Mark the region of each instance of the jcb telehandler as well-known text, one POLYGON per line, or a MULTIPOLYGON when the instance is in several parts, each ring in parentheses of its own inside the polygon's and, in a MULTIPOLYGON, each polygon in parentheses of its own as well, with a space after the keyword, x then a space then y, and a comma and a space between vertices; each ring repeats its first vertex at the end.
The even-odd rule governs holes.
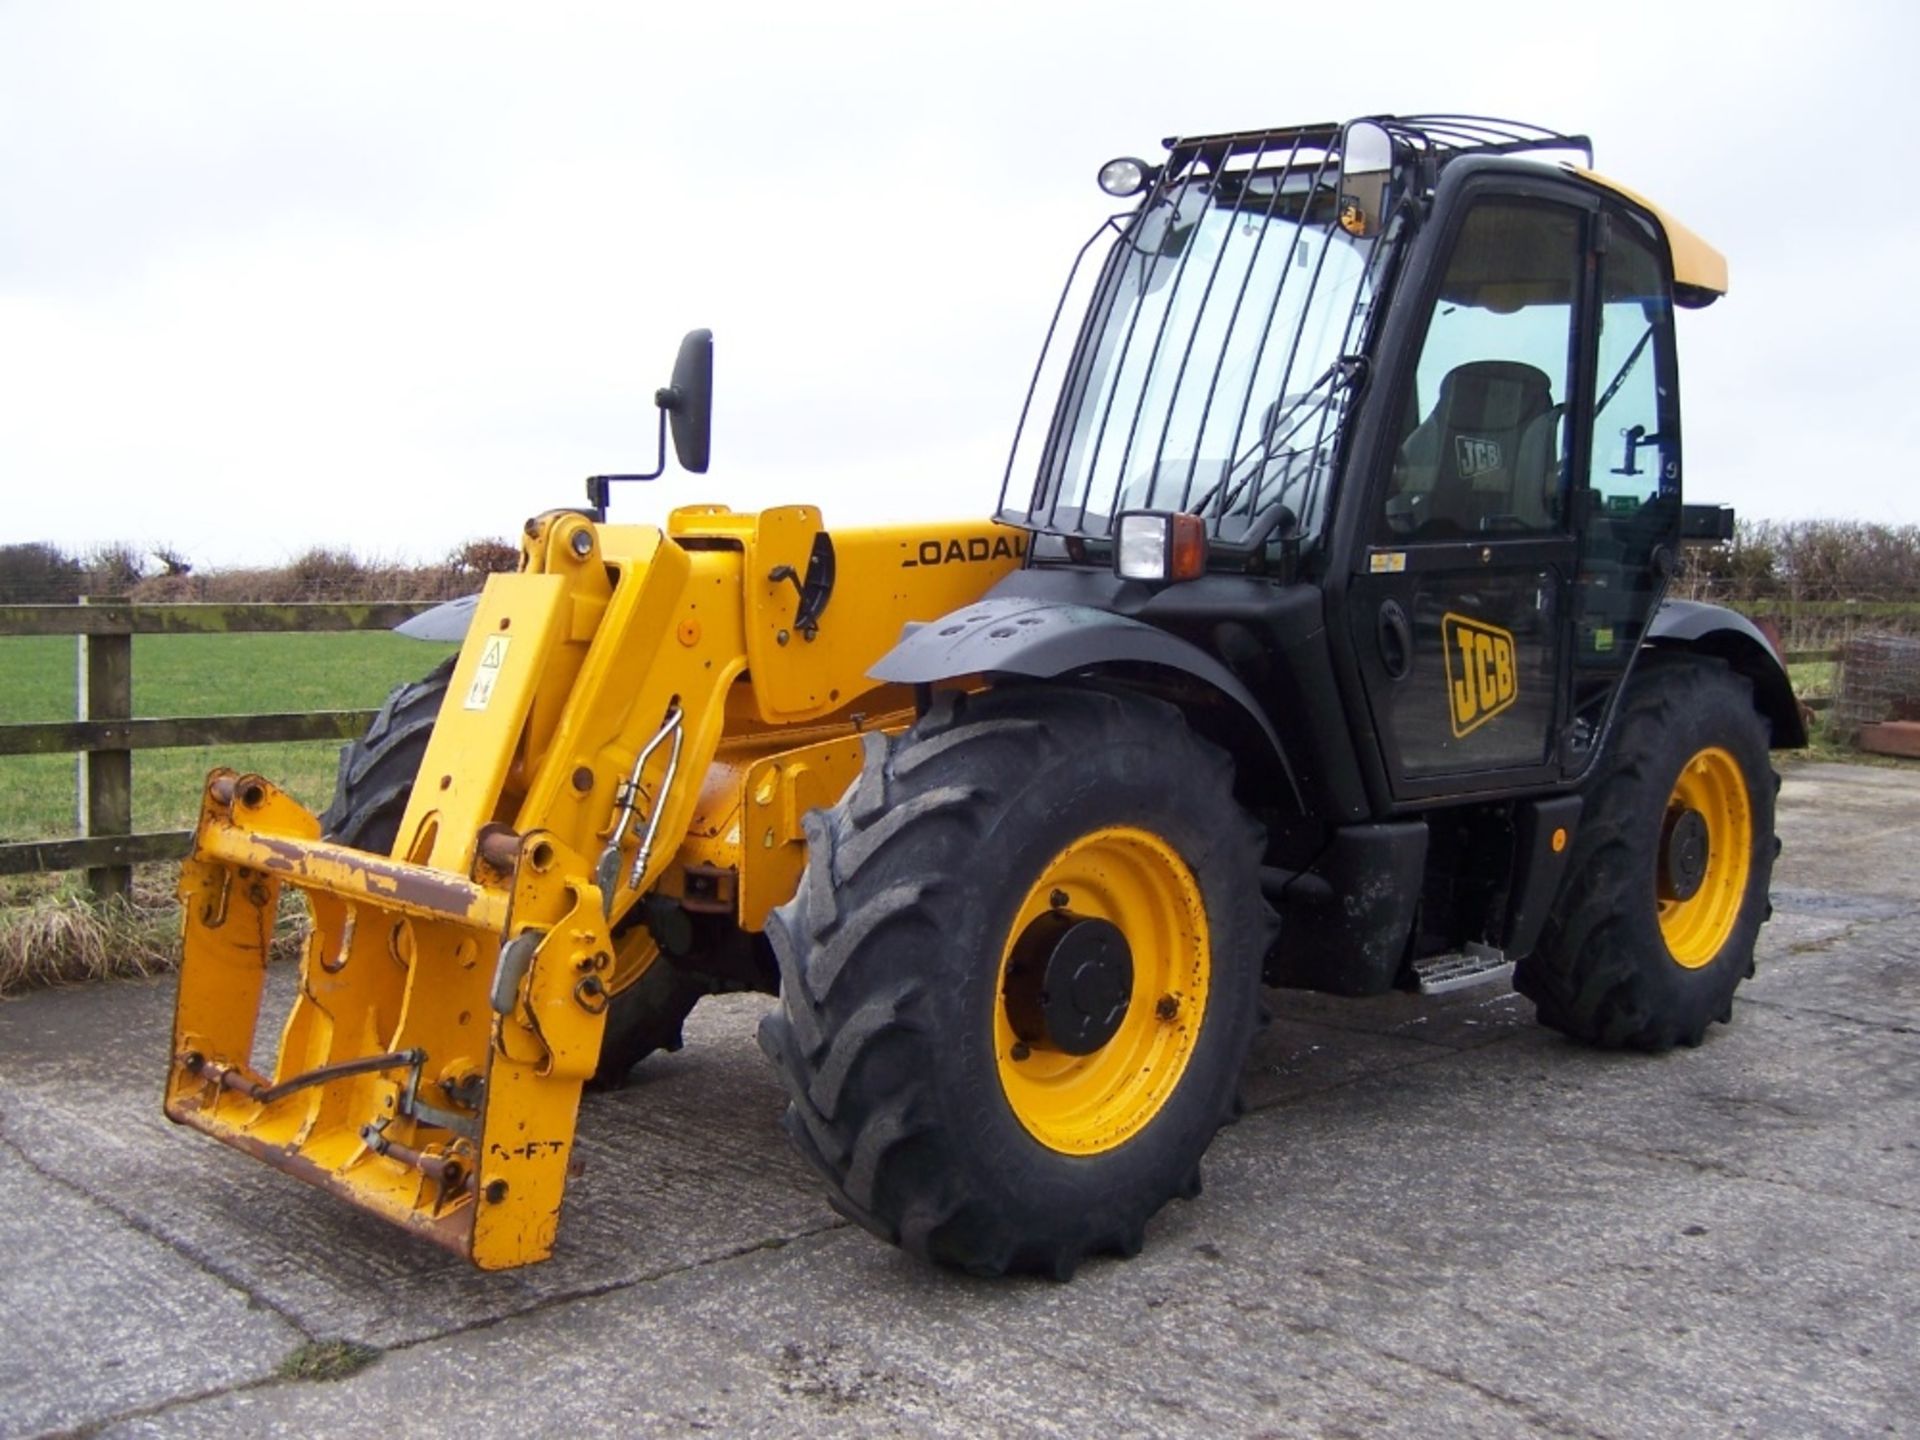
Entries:
MULTIPOLYGON (((1696 1045, 1750 971, 1776 850, 1770 750, 1806 741, 1787 675, 1764 637, 1731 612, 1663 598, 1689 529, 1720 533, 1729 512, 1684 507, 1674 307, 1705 305, 1727 289, 1723 257, 1652 204, 1593 172, 1587 141, 1516 123, 1433 115, 1175 139, 1159 164, 1122 158, 1099 172, 1108 195, 1137 198, 1089 242, 1033 388, 1053 409, 1014 451, 994 521, 828 530, 816 508, 680 507, 662 528, 608 523, 609 480, 525 525, 522 563, 458 615, 458 658, 395 696, 343 759, 333 807, 317 818, 259 776, 214 772, 181 886, 187 928, 166 1113, 498 1269, 543 1259, 553 1245, 582 1085, 678 1043, 681 1020, 702 993, 747 987, 779 996, 759 1034, 790 1095, 785 1126, 846 1216, 923 1256, 977 1271, 1067 1274, 1091 1252, 1133 1253, 1166 1200, 1198 1191, 1200 1158, 1232 1107, 1266 984, 1358 995, 1511 976, 1547 1024, 1597 1046, 1696 1045), (270 1074, 252 1059, 270 932, 285 885, 309 904, 312 930, 270 1074)), ((686 469, 706 468, 711 337, 695 332, 657 406, 686 469)))

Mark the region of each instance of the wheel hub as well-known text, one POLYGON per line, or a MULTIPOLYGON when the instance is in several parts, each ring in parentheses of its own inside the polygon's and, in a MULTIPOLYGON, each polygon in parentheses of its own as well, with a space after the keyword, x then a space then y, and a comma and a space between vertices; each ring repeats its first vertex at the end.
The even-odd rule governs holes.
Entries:
POLYGON ((1699 891, 1707 873, 1709 854, 1709 828, 1705 818, 1697 809, 1685 808, 1670 814, 1662 842, 1659 873, 1663 898, 1684 902, 1693 898, 1699 891))
POLYGON ((1043 1043, 1069 1055, 1089 1055, 1107 1044, 1119 1030, 1129 1008, 1134 976, 1132 954, 1124 933, 1110 921, 1053 910, 1036 917, 1017 941, 1007 966, 1005 996, 1007 1014, 1018 1037, 1027 1044, 1043 1043))

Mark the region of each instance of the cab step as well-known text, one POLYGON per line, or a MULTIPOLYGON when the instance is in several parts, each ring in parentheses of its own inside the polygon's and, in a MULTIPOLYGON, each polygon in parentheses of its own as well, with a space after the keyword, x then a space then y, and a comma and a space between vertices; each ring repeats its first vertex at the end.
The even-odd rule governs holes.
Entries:
POLYGON ((1435 955, 1416 960, 1414 966, 1420 992, 1430 996, 1488 984, 1510 983, 1515 964, 1498 948, 1470 941, 1460 952, 1435 955))

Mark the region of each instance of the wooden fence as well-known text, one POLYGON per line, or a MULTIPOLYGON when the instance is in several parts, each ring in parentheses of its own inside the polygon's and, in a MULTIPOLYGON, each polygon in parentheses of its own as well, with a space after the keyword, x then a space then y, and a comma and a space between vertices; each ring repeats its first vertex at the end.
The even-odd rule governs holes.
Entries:
MULTIPOLYGON (((263 604, 135 604, 119 600, 92 600, 73 605, 0 605, 0 636, 72 634, 78 636, 78 718, 73 721, 0 725, 0 755, 76 753, 79 838, 0 843, 0 875, 85 869, 90 890, 97 898, 129 893, 132 864, 179 859, 188 852, 191 831, 132 832, 132 751, 235 743, 351 739, 363 732, 375 710, 348 710, 157 718, 132 716, 132 637, 139 634, 330 631, 389 628, 431 607, 427 602, 263 604)), ((1788 664, 1834 662, 1838 650, 1787 651, 1788 664)), ((1831 697, 1808 697, 1811 708, 1825 708, 1831 697)))
MULTIPOLYGON (((1843 652, 1838 648, 1823 649, 1789 650, 1782 652, 1781 658, 1789 667, 1817 663, 1836 663, 1843 652)), ((1800 694, 1796 686, 1797 697, 1808 710, 1821 711, 1831 707, 1833 699, 1832 693, 1800 694)))
POLYGON ((1866 601, 1844 600, 1810 601, 1786 599, 1767 599, 1743 601, 1715 597, 1713 602, 1729 606, 1750 618, 1789 621, 1801 619, 1856 619, 1864 621, 1920 620, 1920 601, 1866 601))
POLYGON ((128 894, 133 863, 178 859, 188 852, 191 831, 132 832, 132 754, 133 750, 255 742, 350 739, 362 733, 376 711, 351 710, 135 719, 132 713, 133 637, 139 634, 332 631, 389 628, 431 607, 430 603, 148 604, 96 599, 73 605, 0 605, 0 636, 75 634, 78 638, 78 700, 76 721, 0 725, 0 755, 76 753, 78 838, 0 844, 0 875, 83 869, 95 897, 128 894))
POLYGON ((1718 594, 1709 589, 1687 597, 1724 605, 1778 633, 1781 643, 1790 651, 1838 646, 1869 631, 1920 637, 1920 600, 1885 601, 1797 600, 1786 598, 1744 599, 1736 595, 1718 594))

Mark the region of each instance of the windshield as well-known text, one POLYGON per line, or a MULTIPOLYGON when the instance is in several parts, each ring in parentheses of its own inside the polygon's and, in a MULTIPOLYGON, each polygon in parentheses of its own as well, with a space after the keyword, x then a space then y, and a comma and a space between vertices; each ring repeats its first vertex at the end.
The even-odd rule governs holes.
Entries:
POLYGON ((1314 533, 1327 499, 1334 446, 1351 376, 1341 360, 1358 348, 1371 288, 1368 275, 1373 243, 1352 238, 1333 223, 1333 178, 1324 165, 1189 176, 1158 193, 1114 242, 1061 395, 1028 524, 1090 536, 1104 536, 1118 511, 1145 508, 1201 513, 1216 540, 1248 544, 1314 533))

